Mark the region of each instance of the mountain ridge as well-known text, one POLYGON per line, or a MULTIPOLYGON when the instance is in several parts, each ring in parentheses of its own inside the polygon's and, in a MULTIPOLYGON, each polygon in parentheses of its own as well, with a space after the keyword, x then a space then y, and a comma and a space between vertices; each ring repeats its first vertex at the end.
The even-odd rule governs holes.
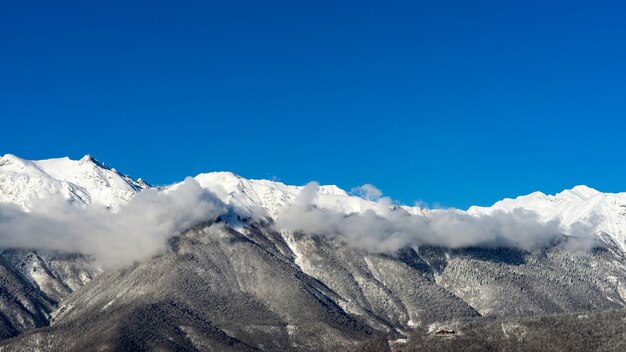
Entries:
MULTIPOLYGON (((626 307, 626 256, 622 237, 624 194, 600 193, 582 185, 553 196, 538 193, 501 201, 490 207, 473 207, 465 211, 399 206, 384 198, 374 201, 355 196, 335 186, 291 186, 268 180, 249 180, 229 172, 202 173, 190 180, 163 187, 143 186, 88 156, 76 161, 64 158, 30 162, 12 156, 0 158, 0 205, 21 207, 24 212, 46 213, 46 199, 80 209, 98 207, 114 214, 121 212, 140 194, 150 198, 201 189, 229 211, 167 237, 167 250, 146 260, 115 269, 93 267, 93 260, 78 253, 61 254, 30 248, 6 248, 0 255, 0 279, 11 283, 0 296, 0 331, 4 338, 20 335, 0 345, 1 350, 81 350, 95 341, 105 350, 128 349, 202 350, 210 347, 222 350, 341 350, 377 334, 410 335, 411 331, 442 323, 484 317, 496 318, 613 309, 626 307), (392 251, 373 251, 344 243, 345 237, 325 236, 323 231, 356 225, 359 231, 378 231, 391 224, 417 216, 419 220, 408 224, 446 225, 445 221, 462 221, 485 218, 501 226, 501 214, 516 214, 517 210, 542 211, 541 221, 548 222, 556 219, 577 232, 591 231, 601 245, 581 252, 560 246, 541 247, 531 250, 509 247, 408 245, 392 251), (284 228, 279 225, 295 208, 297 220, 312 214, 337 222, 337 227, 313 227, 311 231, 284 228), (164 319, 163 325, 137 318, 139 313, 164 319), (92 323, 105 328, 82 331, 80 327, 92 323), (153 332, 144 331, 142 324, 152 325, 153 332)), ((572 231, 563 241, 583 234, 572 231)))

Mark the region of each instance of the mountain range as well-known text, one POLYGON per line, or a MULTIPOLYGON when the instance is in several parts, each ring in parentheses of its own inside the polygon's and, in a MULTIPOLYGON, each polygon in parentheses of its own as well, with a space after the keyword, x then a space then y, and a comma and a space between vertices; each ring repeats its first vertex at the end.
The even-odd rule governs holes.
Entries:
POLYGON ((582 185, 551 196, 539 192, 498 202, 490 207, 472 207, 467 210, 423 208, 396 204, 390 199, 353 194, 334 186, 291 186, 268 180, 250 180, 228 172, 205 173, 171 185, 157 187, 121 173, 90 156, 75 160, 65 158, 31 161, 8 154, 0 158, 0 346, 0 350, 30 351, 41 350, 318 351, 346 350, 378 336, 400 341, 420 331, 429 332, 441 327, 488 319, 523 319, 544 315, 619 310, 626 304, 626 193, 604 193, 582 185))

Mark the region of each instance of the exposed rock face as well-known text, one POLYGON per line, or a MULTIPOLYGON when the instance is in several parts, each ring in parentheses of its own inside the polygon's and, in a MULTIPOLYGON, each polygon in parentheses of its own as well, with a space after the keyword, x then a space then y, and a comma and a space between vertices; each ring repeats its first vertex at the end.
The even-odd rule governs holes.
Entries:
POLYGON ((5 250, 0 256, 0 336, 4 338, 11 337, 28 330, 49 325, 53 315, 60 301, 75 290, 91 280, 98 272, 84 256, 76 254, 72 255, 31 251, 5 250))

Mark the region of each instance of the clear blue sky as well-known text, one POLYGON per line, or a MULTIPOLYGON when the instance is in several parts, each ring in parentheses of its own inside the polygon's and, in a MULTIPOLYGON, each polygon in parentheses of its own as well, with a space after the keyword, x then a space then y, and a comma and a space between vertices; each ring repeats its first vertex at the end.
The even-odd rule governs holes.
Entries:
POLYGON ((3 1, 0 5, 0 154, 11 153, 27 158, 46 158, 67 155, 76 159, 88 153, 123 172, 160 185, 202 172, 228 170, 250 178, 277 178, 288 184, 302 184, 312 180, 347 188, 371 182, 392 198, 405 203, 416 201, 464 208, 472 204, 488 205, 501 198, 540 190, 550 194, 581 183, 606 191, 626 191, 626 5, 625 1, 200 1, 196 2, 126 1, 3 1))

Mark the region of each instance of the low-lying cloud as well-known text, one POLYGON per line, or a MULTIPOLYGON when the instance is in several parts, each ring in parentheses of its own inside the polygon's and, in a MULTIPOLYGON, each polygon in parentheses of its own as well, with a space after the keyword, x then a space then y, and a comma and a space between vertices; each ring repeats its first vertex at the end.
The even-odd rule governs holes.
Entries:
POLYGON ((371 184, 365 184, 361 186, 351 189, 351 193, 367 200, 374 201, 379 200, 382 196, 382 191, 376 187, 371 184))
POLYGON ((166 192, 149 189, 136 194, 128 204, 115 213, 99 207, 82 208, 56 202, 39 206, 31 212, 26 212, 16 207, 8 205, 0 205, 0 248, 33 249, 80 253, 93 257, 96 263, 105 267, 119 267, 149 258, 167 249, 167 240, 196 224, 203 221, 213 220, 227 211, 226 207, 217 197, 205 190, 192 178, 187 178, 183 183, 166 192))
MULTIPOLYGON (((234 212, 240 214, 243 210, 226 205, 214 194, 204 189, 192 178, 187 178, 183 183, 166 191, 151 189, 140 192, 116 213, 96 206, 83 208, 53 201, 43 204, 28 212, 11 205, 0 205, 0 248, 48 250, 84 254, 93 258, 96 263, 106 268, 120 267, 144 260, 167 250, 168 239, 201 222, 214 220, 221 215, 234 212)), ((367 199, 376 199, 375 206, 359 213, 349 214, 322 208, 315 205, 320 189, 316 183, 311 183, 302 190, 292 205, 283 209, 275 223, 278 229, 296 231, 313 235, 322 235, 348 245, 374 252, 393 252, 406 246, 441 246, 451 248, 474 247, 510 247, 528 250, 557 246, 578 251, 586 251, 598 244, 589 227, 580 224, 570 227, 568 240, 564 241, 564 230, 558 221, 541 222, 536 213, 520 210, 508 213, 496 212, 490 215, 474 216, 458 210, 434 210, 427 216, 413 214, 392 205, 390 198, 381 198, 382 193, 373 186, 365 185, 354 191, 367 199)), ((264 211, 257 209, 252 222, 267 215, 264 211)))
POLYGON ((381 197, 375 210, 368 210, 355 214, 346 214, 317 207, 315 200, 318 195, 319 187, 316 183, 310 183, 301 192, 292 206, 285 208, 277 221, 277 226, 281 229, 325 236, 351 246, 375 252, 392 252, 407 246, 439 246, 451 248, 474 247, 494 248, 499 247, 517 248, 530 251, 542 248, 558 246, 569 249, 580 250, 588 250, 597 244, 588 228, 583 229, 584 225, 579 225, 576 236, 564 237, 565 231, 558 220, 543 222, 536 213, 520 209, 512 212, 495 212, 489 215, 474 216, 455 209, 433 211, 427 216, 411 214, 400 208, 392 209, 390 199, 381 197))

